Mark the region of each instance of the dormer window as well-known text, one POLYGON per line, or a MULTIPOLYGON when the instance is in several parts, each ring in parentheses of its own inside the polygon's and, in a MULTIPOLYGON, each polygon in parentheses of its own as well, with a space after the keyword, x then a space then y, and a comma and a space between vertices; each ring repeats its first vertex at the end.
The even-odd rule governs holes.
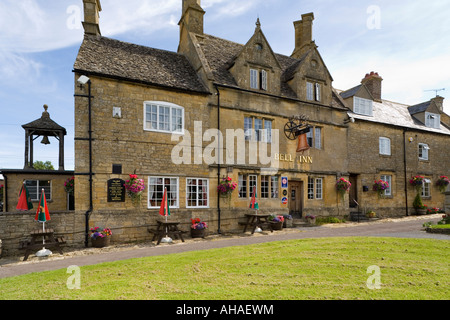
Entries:
POLYGON ((425 115, 425 125, 430 128, 440 129, 440 115, 438 114, 426 112, 425 115))
POLYGON ((307 81, 307 100, 312 101, 321 101, 321 86, 319 83, 315 83, 307 81))
POLYGON ((256 69, 250 69, 250 87, 251 89, 262 90, 267 91, 268 87, 268 76, 267 71, 263 70, 260 71, 256 69))
POLYGON ((371 100, 366 99, 358 97, 354 97, 354 105, 353 112, 357 114, 369 116, 373 116, 373 101, 371 100))

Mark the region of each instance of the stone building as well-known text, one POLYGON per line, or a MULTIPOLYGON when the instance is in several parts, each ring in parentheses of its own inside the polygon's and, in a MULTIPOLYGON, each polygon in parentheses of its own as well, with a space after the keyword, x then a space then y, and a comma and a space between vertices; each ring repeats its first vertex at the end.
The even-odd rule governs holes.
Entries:
MULTIPOLYGON (((302 217, 308 214, 327 216, 346 216, 355 200, 384 214, 401 215, 407 214, 404 196, 405 175, 424 174, 432 180, 439 174, 448 174, 448 117, 440 111, 442 124, 435 128, 428 128, 420 122, 440 103, 437 98, 428 106, 406 106, 381 100, 381 82, 370 76, 359 86, 344 92, 332 88, 333 79, 312 38, 313 13, 304 14, 295 23, 295 47, 291 56, 276 54, 265 37, 260 19, 246 44, 240 44, 206 34, 203 19, 205 12, 198 0, 182 0, 179 52, 171 52, 123 42, 102 36, 99 15, 102 8, 99 0, 83 0, 85 36, 74 65, 76 206, 76 215, 86 215, 86 224, 107 226, 117 230, 113 237, 120 241, 148 239, 147 227, 155 223, 165 187, 174 219, 181 221, 184 229, 189 228, 190 218, 199 217, 209 222, 210 228, 215 231, 237 229, 239 220, 248 210, 251 195, 256 186, 260 211, 302 217), (129 174, 135 174, 145 182, 145 190, 138 204, 123 196, 123 182, 129 178, 129 174), (380 202, 370 190, 371 183, 378 178, 390 179, 392 195, 380 202), (227 177, 238 184, 230 199, 218 195, 217 186, 227 177), (354 182, 353 191, 342 200, 334 185, 340 177, 354 182), (429 145, 429 160, 418 159, 419 147, 429 145), (385 154, 386 147, 377 147, 381 137, 390 140, 390 154, 385 154), (111 183, 119 183, 120 196, 112 197, 111 183), (295 129, 305 129, 297 139, 295 129), (369 108, 370 115, 358 110, 369 108)), ((443 198, 431 187, 430 204, 437 205, 443 198)), ((407 189, 408 203, 410 207, 412 190, 407 189)))
POLYGON ((415 213, 412 205, 417 190, 408 183, 412 177, 419 175, 425 178, 421 196, 428 208, 444 208, 444 194, 440 192, 436 184, 437 179, 443 175, 449 176, 450 170, 450 142, 449 117, 443 111, 443 98, 438 96, 427 102, 411 106, 382 99, 382 78, 378 73, 372 72, 365 76, 360 85, 340 93, 350 110, 347 114, 351 120, 348 131, 348 170, 352 187, 349 198, 349 206, 352 211, 363 210, 373 210, 383 216, 398 216, 411 215, 415 213), (389 183, 390 187, 382 193, 381 198, 373 189, 373 182, 380 179, 389 183))

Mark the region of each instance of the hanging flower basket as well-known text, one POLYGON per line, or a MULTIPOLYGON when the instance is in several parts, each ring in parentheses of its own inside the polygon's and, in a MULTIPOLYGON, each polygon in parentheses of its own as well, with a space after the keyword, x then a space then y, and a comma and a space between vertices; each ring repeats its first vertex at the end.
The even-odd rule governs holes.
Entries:
POLYGON ((129 175, 130 179, 125 181, 124 187, 128 195, 131 199, 134 205, 138 205, 140 203, 142 194, 145 188, 144 180, 143 179, 139 179, 137 175, 135 174, 131 174, 129 175))
POLYGON ((412 185, 415 188, 418 193, 421 191, 423 184, 423 182, 425 178, 422 176, 417 175, 417 176, 412 177, 409 182, 411 186, 412 185))
POLYGON ((226 198, 230 206, 231 200, 231 196, 233 192, 237 187, 237 183, 232 181, 232 178, 228 177, 223 177, 217 188, 217 190, 220 196, 221 197, 226 198))
POLYGON ((344 178, 340 178, 336 183, 336 189, 337 191, 340 195, 343 201, 344 201, 344 197, 346 192, 350 190, 351 184, 349 181, 344 178))
POLYGON ((381 180, 377 180, 379 181, 374 181, 373 190, 374 192, 375 190, 378 194, 378 197, 381 198, 382 198, 385 190, 389 188, 389 183, 385 181, 381 180))
POLYGON ((70 194, 74 194, 74 177, 70 177, 72 178, 68 178, 64 183, 64 187, 66 192, 70 194))
POLYGON ((444 193, 447 187, 450 183, 450 179, 446 176, 440 176, 436 183, 437 187, 438 187, 440 192, 443 193, 444 193))

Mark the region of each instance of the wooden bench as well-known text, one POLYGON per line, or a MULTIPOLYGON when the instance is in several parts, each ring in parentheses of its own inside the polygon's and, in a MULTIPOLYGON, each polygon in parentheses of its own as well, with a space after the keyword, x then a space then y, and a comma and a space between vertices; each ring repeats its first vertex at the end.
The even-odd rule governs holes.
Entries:
POLYGON ((25 255, 23 261, 26 261, 31 253, 36 252, 36 250, 42 249, 44 247, 49 249, 52 248, 56 248, 60 254, 64 254, 63 253, 61 246, 66 243, 65 239, 61 236, 55 238, 53 229, 49 229, 45 230, 39 230, 31 232, 31 240, 24 240, 19 242, 19 249, 25 249, 25 255), (45 239, 45 244, 43 244, 42 239, 45 239))
POLYGON ((160 244, 162 239, 167 236, 172 237, 175 239, 181 239, 183 243, 184 241, 183 234, 187 232, 183 231, 182 231, 178 229, 178 226, 179 222, 175 221, 157 221, 158 225, 157 229, 152 229, 148 228, 148 232, 154 234, 152 241, 158 240, 157 241, 157 245, 159 245, 160 244))

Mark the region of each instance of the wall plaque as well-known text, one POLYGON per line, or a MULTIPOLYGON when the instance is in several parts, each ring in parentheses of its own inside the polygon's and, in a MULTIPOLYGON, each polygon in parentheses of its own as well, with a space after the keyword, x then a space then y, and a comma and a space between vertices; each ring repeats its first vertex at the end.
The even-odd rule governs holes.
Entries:
POLYGON ((124 185, 125 181, 120 179, 109 179, 107 183, 108 186, 107 191, 108 202, 125 202, 125 189, 124 185))

